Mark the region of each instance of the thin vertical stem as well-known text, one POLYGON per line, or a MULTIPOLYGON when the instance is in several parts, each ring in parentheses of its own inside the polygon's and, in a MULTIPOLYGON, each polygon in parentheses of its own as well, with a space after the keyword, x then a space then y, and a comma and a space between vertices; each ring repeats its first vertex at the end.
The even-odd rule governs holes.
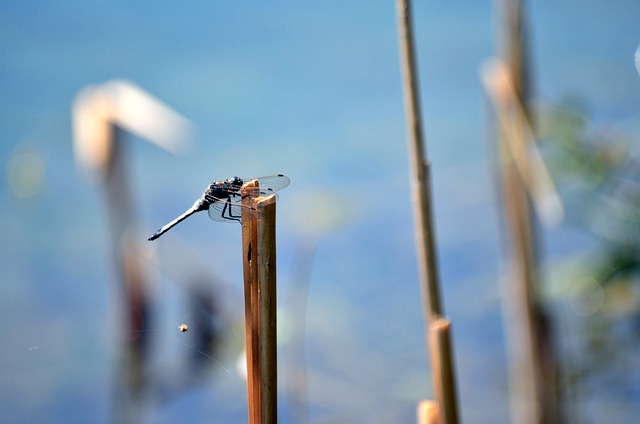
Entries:
POLYGON ((440 422, 448 424, 458 423, 455 377, 450 337, 431 337, 438 326, 438 322, 443 313, 440 298, 431 197, 430 165, 426 157, 426 150, 424 146, 419 97, 419 89, 409 0, 397 0, 399 28, 399 45, 401 53, 405 104, 409 141, 410 170, 415 223, 418 260, 425 316, 427 324, 427 338, 429 344, 434 392, 438 403, 440 422))
POLYGON ((442 314, 439 289, 436 255, 434 248, 435 242, 432 227, 432 218, 430 184, 430 165, 427 159, 421 122, 421 114, 419 96, 419 89, 415 51, 411 21, 411 13, 408 0, 398 0, 400 46, 402 62, 405 108, 409 140, 409 153, 412 196, 414 207, 414 217, 416 226, 418 257, 421 280, 425 289, 424 294, 425 309, 429 314, 438 315, 442 314))

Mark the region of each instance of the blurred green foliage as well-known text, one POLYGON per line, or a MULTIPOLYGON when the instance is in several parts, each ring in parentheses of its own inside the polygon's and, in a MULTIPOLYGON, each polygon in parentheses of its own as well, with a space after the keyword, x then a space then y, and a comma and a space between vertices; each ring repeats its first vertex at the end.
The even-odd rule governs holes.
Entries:
MULTIPOLYGON (((580 405, 614 392, 622 393, 621 403, 634 401, 633 379, 630 375, 638 350, 640 319, 640 165, 633 149, 632 136, 624 133, 615 122, 597 123, 593 120, 587 102, 577 97, 568 97, 555 105, 535 108, 537 135, 545 160, 564 204, 566 213, 565 230, 581 234, 581 242, 566 258, 552 258, 552 280, 563 288, 553 288, 560 295, 554 298, 561 311, 571 311, 558 316, 559 340, 562 353, 562 383, 566 409, 574 422, 580 422, 580 405)), ((551 231, 549 237, 562 237, 567 232, 551 231)))

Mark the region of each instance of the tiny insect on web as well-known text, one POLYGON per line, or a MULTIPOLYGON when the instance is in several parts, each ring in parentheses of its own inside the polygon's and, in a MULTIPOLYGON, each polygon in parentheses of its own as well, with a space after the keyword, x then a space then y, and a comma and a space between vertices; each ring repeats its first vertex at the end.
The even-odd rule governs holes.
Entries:
MULTIPOLYGON (((208 352, 209 349, 201 348, 186 335, 178 334, 179 333, 185 333, 191 329, 189 325, 183 322, 179 325, 162 325, 158 327, 148 328, 133 332, 118 332, 117 336, 121 339, 131 340, 142 336, 147 337, 143 334, 153 333, 168 341, 172 340, 176 341, 188 349, 196 352, 209 360, 222 370, 227 374, 237 380, 241 379, 222 364, 222 362, 214 357, 212 352, 208 352)), ((187 318, 186 314, 183 318, 187 318)), ((199 336, 195 335, 196 339, 199 336)), ((198 332, 196 327, 196 333, 198 332)))
POLYGON ((246 178, 234 177, 224 180, 217 180, 210 184, 199 199, 186 211, 181 215, 154 233, 148 240, 151 241, 155 240, 179 223, 188 217, 198 212, 207 210, 210 218, 215 221, 228 223, 235 222, 241 223, 242 207, 243 209, 241 189, 244 183, 253 180, 258 180, 258 187, 254 189, 250 188, 245 189, 248 191, 255 190, 255 196, 264 196, 273 195, 277 196, 276 192, 288 186, 290 182, 290 178, 282 174, 274 174, 274 175, 252 178, 246 178))

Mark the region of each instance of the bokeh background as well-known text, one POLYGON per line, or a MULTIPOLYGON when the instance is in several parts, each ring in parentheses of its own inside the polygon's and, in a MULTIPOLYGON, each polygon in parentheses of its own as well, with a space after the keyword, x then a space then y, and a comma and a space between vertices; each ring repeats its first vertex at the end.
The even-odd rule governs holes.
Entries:
MULTIPOLYGON (((104 185, 77 165, 73 152, 71 106, 82 87, 115 79, 131 81, 191 121, 194 129, 189 148, 177 157, 130 134, 123 137, 141 248, 134 253, 148 268, 153 322, 144 330, 150 341, 150 387, 140 404, 139 422, 246 422, 246 387, 237 361, 242 352, 243 316, 240 227, 210 222, 203 213, 194 216, 151 245, 145 238, 189 207, 213 179, 283 173, 292 179, 278 201, 278 244, 281 423, 415 422, 415 403, 432 396, 416 265, 407 166, 407 153, 394 2, 181 2, 21 1, 0 4, 0 234, 0 421, 16 423, 113 422, 122 403, 117 382, 121 347, 130 338, 110 238, 104 185), (217 348, 198 347, 193 293, 205 290, 217 348), (186 334, 176 329, 184 322, 191 326, 186 334)), ((545 301, 553 317, 559 343, 567 422, 634 422, 640 414, 640 390, 636 264, 640 175, 634 169, 640 123, 640 79, 633 60, 640 38, 640 4, 633 1, 542 1, 527 5, 530 34, 531 80, 535 104, 541 108, 543 149, 568 211, 564 223, 553 229, 539 229, 545 301)), ((446 315, 452 320, 462 421, 472 423, 509 422, 508 385, 500 283, 504 272, 503 226, 490 110, 478 76, 482 61, 496 54, 497 15, 492 1, 415 2, 414 17, 428 155, 432 163, 438 254, 446 315)))

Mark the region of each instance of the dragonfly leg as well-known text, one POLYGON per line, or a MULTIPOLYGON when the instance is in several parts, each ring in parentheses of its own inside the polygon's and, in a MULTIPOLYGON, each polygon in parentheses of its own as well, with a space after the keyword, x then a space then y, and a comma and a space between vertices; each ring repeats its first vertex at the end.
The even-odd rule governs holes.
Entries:
POLYGON ((224 206, 221 214, 222 218, 236 221, 241 222, 241 216, 237 216, 232 213, 231 203, 227 201, 224 206))

